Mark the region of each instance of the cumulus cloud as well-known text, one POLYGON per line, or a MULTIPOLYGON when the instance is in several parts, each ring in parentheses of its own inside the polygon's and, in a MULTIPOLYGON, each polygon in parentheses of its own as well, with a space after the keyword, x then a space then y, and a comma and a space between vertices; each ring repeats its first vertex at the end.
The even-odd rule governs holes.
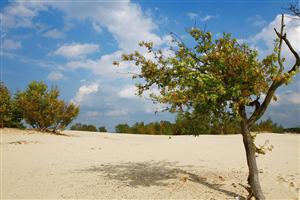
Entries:
POLYGON ((45 4, 43 2, 39 2, 35 1, 36 2, 26 1, 15 1, 17 2, 13 2, 4 8, 3 10, 0 14, 0 18, 3 30, 1 31, 7 31, 7 30, 16 28, 23 27, 27 28, 34 27, 32 21, 35 16, 37 16, 39 11, 43 10, 47 10, 47 7, 43 5, 45 4))
MULTIPOLYGON (((259 48, 260 52, 264 56, 272 52, 274 47, 274 40, 276 39, 276 35, 274 31, 275 27, 279 32, 280 28, 281 20, 281 15, 277 15, 275 19, 266 26, 260 32, 250 39, 251 43, 256 46, 260 46, 262 42, 264 45, 265 43, 265 48, 261 47, 259 48)), ((300 36, 299 38, 300 32, 300 21, 294 19, 287 15, 285 15, 285 32, 287 33, 287 37, 292 45, 299 54, 300 52, 300 36)), ((288 65, 289 65, 294 62, 294 58, 290 51, 287 47, 283 41, 283 46, 282 51, 283 57, 285 57, 288 65)))
POLYGON ((99 51, 99 46, 96 44, 84 44, 75 43, 71 44, 65 44, 60 47, 51 54, 56 55, 62 56, 68 58, 72 58, 80 56, 85 56, 85 55, 93 53, 99 51))
POLYGON ((129 110, 125 108, 119 108, 121 109, 117 109, 111 110, 105 113, 106 116, 112 117, 116 117, 123 116, 128 114, 129 110))
POLYGON ((136 93, 137 93, 137 89, 136 86, 132 85, 128 85, 126 86, 118 93, 119 97, 124 98, 131 98, 129 99, 137 98, 136 93))
POLYGON ((113 62, 116 61, 120 60, 122 53, 121 51, 115 51, 114 53, 102 55, 99 59, 86 59, 76 60, 70 61, 65 64, 65 67, 71 69, 79 69, 79 68, 91 70, 94 74, 101 76, 103 78, 113 79, 125 77, 128 78, 128 72, 132 72, 133 73, 138 71, 138 68, 133 65, 129 65, 131 64, 127 62, 121 62, 119 66, 118 67, 114 66, 113 67, 113 62))
POLYGON ((61 80, 61 79, 65 79, 66 77, 60 72, 56 71, 52 71, 47 77, 47 79, 54 81, 61 80))
POLYGON ((22 47, 22 46, 21 42, 8 39, 6 39, 3 41, 2 48, 5 50, 14 50, 21 49, 22 47))
POLYGON ((300 105, 300 93, 298 92, 290 91, 288 91, 282 94, 278 94, 277 96, 277 100, 275 104, 274 104, 275 106, 291 104, 296 105, 300 105))
POLYGON ((99 86, 99 84, 97 83, 91 83, 93 84, 85 85, 81 86, 78 90, 74 99, 73 100, 74 103, 78 104, 82 104, 88 97, 90 95, 98 92, 99 86))
POLYGON ((65 37, 65 34, 62 32, 56 29, 51 29, 53 30, 50 30, 44 33, 43 36, 48 38, 55 39, 61 39, 65 37))

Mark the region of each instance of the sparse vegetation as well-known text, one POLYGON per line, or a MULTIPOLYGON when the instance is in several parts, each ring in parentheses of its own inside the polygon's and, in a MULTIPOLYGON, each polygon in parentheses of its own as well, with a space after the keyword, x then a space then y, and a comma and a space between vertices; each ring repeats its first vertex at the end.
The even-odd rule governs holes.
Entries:
POLYGON ((73 130, 86 131, 97 132, 97 130, 96 126, 95 126, 91 124, 87 124, 77 123, 73 125, 72 125, 70 129, 73 130))
POLYGON ((24 126, 22 123, 22 115, 18 109, 16 103, 12 97, 11 96, 9 89, 5 86, 3 82, 0 81, 0 106, 1 104, 0 111, 0 128, 6 127, 17 128, 24 128, 24 126))
POLYGON ((107 132, 107 130, 105 126, 102 126, 98 128, 99 132, 107 132))
MULTIPOLYGON (((257 149, 254 140, 249 131, 254 125, 264 114, 272 99, 276 99, 275 92, 279 87, 290 82, 295 74, 299 71, 300 57, 291 44, 285 32, 284 16, 282 15, 281 27, 279 31, 275 29, 276 39, 273 53, 262 59, 258 59, 258 51, 250 48, 247 44, 240 44, 237 39, 232 38, 230 34, 225 34, 220 38, 215 40, 210 32, 203 31, 196 28, 189 29, 189 33, 194 40, 193 46, 186 45, 182 40, 174 38, 173 42, 174 44, 170 49, 174 54, 174 56, 166 56, 163 50, 155 48, 152 42, 141 42, 139 46, 144 47, 150 56, 146 55, 137 51, 130 54, 123 55, 121 61, 135 63, 141 70, 139 74, 134 74, 132 78, 136 78, 143 79, 137 84, 138 94, 141 95, 155 86, 161 93, 149 95, 154 100, 152 101, 171 105, 166 109, 172 112, 179 111, 187 111, 194 109, 198 106, 205 109, 209 109, 210 113, 218 113, 227 111, 239 121, 247 158, 247 162, 249 171, 248 182, 249 186, 245 187, 249 193, 248 199, 254 198, 260 200, 265 199, 260 185, 258 169, 256 162, 256 157, 257 149), (295 58, 295 63, 287 69, 285 69, 284 58, 281 58, 282 44, 286 44, 291 53, 295 58), (251 108, 253 112, 249 115, 246 110, 251 108)), ((119 62, 114 62, 117 66, 119 62)))
POLYGON ((21 112, 23 119, 31 126, 41 131, 49 131, 56 132, 59 130, 64 129, 67 125, 71 123, 73 119, 77 116, 79 112, 79 108, 72 103, 66 103, 65 101, 58 99, 59 95, 59 91, 57 87, 53 87, 49 91, 47 85, 42 82, 33 81, 28 85, 27 89, 23 92, 19 91, 16 93, 15 100, 17 109, 21 112))

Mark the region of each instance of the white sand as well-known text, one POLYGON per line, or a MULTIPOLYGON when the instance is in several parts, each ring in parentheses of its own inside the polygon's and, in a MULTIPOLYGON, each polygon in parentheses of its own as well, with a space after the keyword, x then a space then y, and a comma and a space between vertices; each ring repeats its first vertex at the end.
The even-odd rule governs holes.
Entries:
MULTIPOLYGON (((170 139, 166 136, 158 136, 115 134, 81 132, 73 131, 64 131, 69 136, 61 136, 37 133, 33 131, 22 131, 14 129, 0 129, 1 139, 1 199, 15 198, 40 199, 51 198, 55 199, 62 198, 95 198, 110 199, 114 198, 159 199, 234 199, 238 196, 244 196, 248 193, 239 184, 246 184, 247 168, 244 150, 241 135, 217 136, 212 135, 195 137, 191 136, 174 136, 170 139)), ((256 141, 261 144, 268 138, 274 147, 273 151, 258 157, 258 165, 261 171, 260 176, 263 190, 267 199, 299 199, 299 158, 300 135, 260 134, 256 141)))

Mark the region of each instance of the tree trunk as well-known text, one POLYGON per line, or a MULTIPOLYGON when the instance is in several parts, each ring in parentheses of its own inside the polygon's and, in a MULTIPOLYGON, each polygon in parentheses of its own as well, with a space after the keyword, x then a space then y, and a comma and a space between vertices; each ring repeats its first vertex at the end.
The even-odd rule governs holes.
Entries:
POLYGON ((241 120, 241 127, 243 139, 243 141, 246 153, 248 169, 249 169, 248 182, 250 186, 249 195, 247 199, 251 199, 252 196, 254 196, 256 200, 264 200, 265 198, 262 192, 261 185, 260 187, 258 168, 257 169, 255 150, 255 146, 252 138, 250 134, 249 128, 247 123, 245 120, 241 120))

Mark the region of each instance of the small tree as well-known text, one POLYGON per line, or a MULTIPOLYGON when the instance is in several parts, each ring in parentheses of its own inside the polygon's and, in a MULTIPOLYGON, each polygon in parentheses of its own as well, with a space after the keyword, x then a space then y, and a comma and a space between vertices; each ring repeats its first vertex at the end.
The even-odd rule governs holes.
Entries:
POLYGON ((119 124, 115 126, 115 132, 118 133, 130 133, 131 131, 131 130, 128 124, 119 124))
POLYGON ((102 126, 98 128, 99 132, 107 132, 107 130, 105 126, 102 126))
POLYGON ((152 99, 161 103, 167 103, 171 105, 169 111, 184 110, 188 110, 199 105, 204 108, 208 108, 213 112, 220 110, 230 110, 232 115, 236 116, 239 120, 249 169, 248 182, 249 199, 253 196, 257 199, 265 199, 259 181, 259 175, 256 160, 256 150, 259 149, 255 146, 254 139, 249 130, 264 113, 272 99, 277 88, 284 84, 288 83, 298 70, 300 63, 299 56, 290 43, 284 30, 284 16, 282 16, 281 28, 279 32, 275 29, 276 34, 278 38, 275 44, 274 53, 265 57, 261 62, 258 58, 258 52, 250 48, 245 44, 240 44, 228 34, 224 34, 222 38, 213 41, 211 33, 202 31, 196 28, 192 28, 189 33, 193 38, 195 42, 195 47, 189 47, 179 40, 173 40, 177 44, 170 50, 174 52, 175 56, 169 57, 164 56, 163 51, 155 49, 152 42, 141 42, 140 46, 145 47, 148 53, 153 55, 145 57, 142 53, 136 52, 127 55, 123 55, 122 61, 130 61, 141 67, 141 73, 133 76, 133 78, 140 78, 144 80, 142 83, 137 85, 140 96, 144 92, 155 86, 160 90, 160 95, 151 94, 152 99), (295 57, 296 61, 294 65, 288 70, 284 70, 284 61, 281 57, 281 49, 283 41, 295 57), (246 107, 253 108, 253 112, 250 116, 246 111, 246 107), (264 96, 263 100, 259 101, 264 96))
POLYGON ((1 104, 0 111, 0 128, 6 127, 17 128, 22 128, 24 127, 22 123, 21 124, 22 118, 22 116, 17 107, 14 100, 11 97, 10 92, 3 82, 0 81, 0 106, 1 104))
POLYGON ((79 108, 72 103, 68 104, 62 100, 58 100, 59 94, 59 90, 55 87, 50 90, 49 91, 47 85, 42 82, 33 81, 27 87, 26 91, 22 92, 18 91, 15 98, 17 107, 21 112, 26 122, 34 128, 36 128, 41 131, 48 131, 51 129, 54 133, 59 129, 64 129, 77 116, 79 112, 79 108))

